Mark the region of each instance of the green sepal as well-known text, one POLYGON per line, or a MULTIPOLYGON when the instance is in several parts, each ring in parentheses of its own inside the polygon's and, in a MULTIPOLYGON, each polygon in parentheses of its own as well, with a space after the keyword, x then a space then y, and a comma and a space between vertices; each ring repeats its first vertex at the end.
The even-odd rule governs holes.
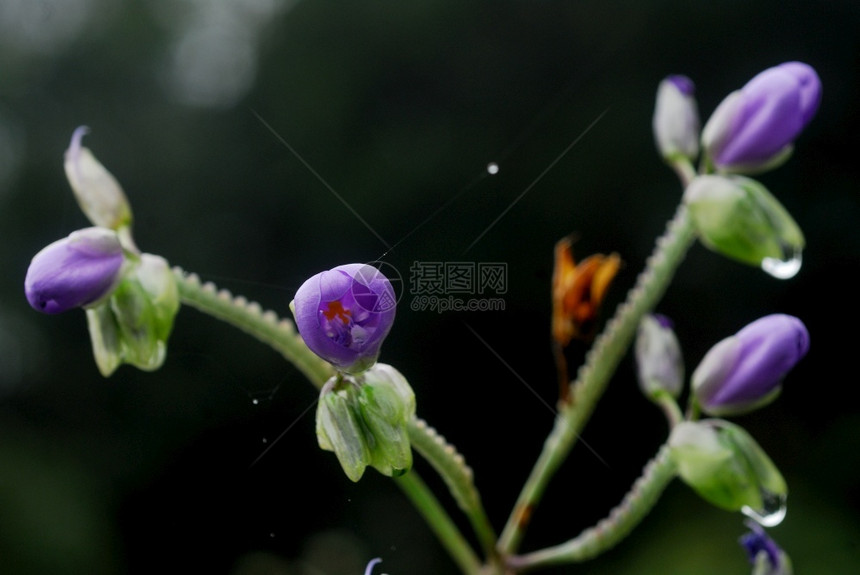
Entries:
POLYGON ((366 431, 359 414, 356 397, 358 390, 354 382, 335 376, 324 385, 321 391, 316 413, 316 433, 319 445, 322 449, 334 452, 342 468, 350 480, 357 482, 362 476, 366 468, 371 462, 371 451, 366 439, 366 431))
POLYGON ((93 353, 98 368, 103 377, 109 377, 122 363, 123 354, 118 325, 108 302, 85 310, 93 353))
POLYGON ((787 489, 784 479, 774 464, 748 433, 737 425, 721 420, 705 420, 698 422, 682 422, 674 428, 669 440, 670 452, 677 465, 680 478, 706 500, 718 507, 731 511, 742 511, 747 508, 760 512, 766 507, 766 499, 784 499, 787 489))
POLYGON ((790 214, 774 196, 760 183, 752 179, 739 176, 704 175, 694 179, 685 192, 684 199, 702 243, 710 249, 744 263, 760 267, 765 260, 788 261, 796 257, 802 252, 805 242, 802 232, 790 214))
POLYGON ((377 364, 363 375, 363 382, 359 389, 358 400, 362 418, 369 432, 368 443, 371 449, 371 465, 386 476, 401 476, 412 467, 412 453, 408 433, 407 422, 415 416, 415 399, 414 394, 403 376, 392 367, 385 364, 377 364))
POLYGON ((359 481, 368 465, 387 476, 401 476, 410 470, 413 462, 407 424, 415 415, 415 396, 405 378, 391 366, 378 363, 361 375, 341 373, 331 378, 322 388, 316 414, 316 433, 319 445, 322 449, 334 452, 347 476, 353 481, 359 481))
POLYGON ((167 344, 180 303, 176 280, 164 259, 150 254, 143 254, 123 268, 122 277, 108 299, 96 306, 86 310, 91 340, 97 365, 103 376, 108 377, 124 362, 146 371, 158 369, 166 358, 167 344))

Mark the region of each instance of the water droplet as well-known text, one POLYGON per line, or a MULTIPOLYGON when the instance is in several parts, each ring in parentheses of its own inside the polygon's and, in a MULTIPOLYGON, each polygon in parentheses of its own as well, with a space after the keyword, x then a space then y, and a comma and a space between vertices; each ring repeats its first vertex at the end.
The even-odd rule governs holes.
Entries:
POLYGON ((744 506, 741 510, 744 515, 755 521, 764 527, 773 527, 779 525, 785 517, 787 510, 786 495, 777 495, 763 491, 762 495, 763 505, 763 510, 755 510, 748 506, 744 506))
POLYGON ((800 270, 802 263, 801 251, 796 251, 788 259, 782 260, 775 258, 771 258, 767 257, 762 260, 761 265, 762 270, 774 277, 778 279, 789 279, 795 276, 800 270))
POLYGON ((488 174, 492 175, 496 175, 499 171, 499 166, 498 164, 494 162, 490 162, 487 166, 486 170, 487 170, 488 174))

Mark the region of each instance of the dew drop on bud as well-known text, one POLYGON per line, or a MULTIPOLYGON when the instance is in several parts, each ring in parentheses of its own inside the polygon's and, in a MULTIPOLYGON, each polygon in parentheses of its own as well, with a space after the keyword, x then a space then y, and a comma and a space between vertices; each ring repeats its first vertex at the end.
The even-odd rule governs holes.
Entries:
POLYGON ((789 279, 795 276, 800 270, 802 263, 802 257, 800 251, 793 253, 790 258, 783 260, 767 257, 762 260, 761 265, 762 270, 774 277, 778 279, 789 279))
POLYGON ((786 499, 786 495, 777 495, 767 492, 762 492, 763 509, 759 510, 755 510, 748 506, 742 507, 741 512, 748 517, 764 527, 773 527, 779 525, 785 517, 787 510, 786 499))
POLYGON ((487 166, 486 170, 488 174, 492 175, 496 175, 499 171, 499 166, 498 164, 494 162, 490 162, 487 166))

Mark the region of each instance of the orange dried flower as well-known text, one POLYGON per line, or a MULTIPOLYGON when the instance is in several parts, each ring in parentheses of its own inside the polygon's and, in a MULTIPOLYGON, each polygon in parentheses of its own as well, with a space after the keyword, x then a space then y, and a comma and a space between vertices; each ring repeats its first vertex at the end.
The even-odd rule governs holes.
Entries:
POLYGON ((556 243, 554 254, 554 270, 552 284, 552 336, 554 341, 562 347, 566 347, 573 338, 586 340, 591 338, 602 301, 621 264, 620 256, 615 253, 608 255, 594 254, 575 264, 572 253, 570 237, 566 237, 556 243))

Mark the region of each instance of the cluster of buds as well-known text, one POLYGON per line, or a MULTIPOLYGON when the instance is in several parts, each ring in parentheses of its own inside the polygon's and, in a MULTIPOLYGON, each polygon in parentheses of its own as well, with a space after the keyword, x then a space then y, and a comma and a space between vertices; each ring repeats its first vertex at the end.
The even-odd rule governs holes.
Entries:
MULTIPOLYGON (((729 417, 743 414, 767 405, 779 395, 784 377, 806 354, 809 348, 809 333, 799 318, 782 314, 772 314, 759 319, 712 346, 695 369, 690 379, 690 411, 686 420, 674 422, 669 441, 669 448, 680 478, 706 500, 716 506, 731 511, 740 511, 761 525, 770 526, 778 524, 784 518, 787 487, 783 477, 764 451, 747 432, 737 425, 722 419, 697 420, 696 415, 701 412, 713 417, 729 417)), ((669 321, 661 316, 646 316, 640 324, 635 347, 640 386, 647 397, 657 402, 679 396, 684 387, 684 369, 680 346, 669 321)), ((778 553, 761 530, 755 531, 745 539, 746 549, 756 548, 749 556, 756 566, 755 574, 790 574, 790 563, 784 553, 778 553)))
POLYGON ((65 157, 65 171, 79 206, 94 226, 76 231, 42 249, 32 260, 25 277, 25 295, 32 308, 44 313, 55 314, 78 308, 85 309, 96 362, 101 373, 107 378, 124 362, 148 371, 161 367, 166 355, 166 346, 180 302, 176 281, 166 261, 159 256, 139 252, 131 235, 132 216, 129 203, 119 183, 81 142, 88 129, 82 127, 75 130, 65 157))
MULTIPOLYGON (((806 354, 809 348, 809 334, 803 322, 796 317, 784 314, 772 314, 758 319, 711 347, 694 371, 691 378, 691 404, 708 415, 720 417, 740 415, 769 404, 779 395, 784 377, 806 354)), ((648 315, 641 320, 635 344, 635 355, 640 383, 643 393, 652 399, 659 395, 667 395, 676 399, 683 389, 684 368, 680 345, 667 318, 657 315, 648 315)))
POLYGON ((337 372, 322 388, 316 414, 316 432, 320 448, 334 452, 347 476, 353 481, 359 481, 368 465, 388 476, 402 475, 412 467, 412 456, 407 424, 415 416, 415 396, 404 376, 390 365, 377 363, 382 343, 392 327, 396 311, 396 300, 392 284, 377 268, 362 264, 347 264, 316 274, 303 283, 290 306, 295 317, 298 330, 308 348, 333 366, 337 372))
POLYGON ((700 174, 688 185, 684 198, 702 243, 710 249, 741 262, 761 267, 776 277, 790 277, 798 271, 804 240, 802 232, 789 213, 759 182, 743 176, 770 170, 785 162, 793 150, 795 140, 815 115, 821 99, 821 83, 814 69, 802 62, 787 62, 760 72, 742 88, 729 94, 715 110, 701 131, 692 80, 683 76, 671 76, 663 81, 658 89, 653 125, 657 147, 667 163, 692 162, 702 153, 700 174))

